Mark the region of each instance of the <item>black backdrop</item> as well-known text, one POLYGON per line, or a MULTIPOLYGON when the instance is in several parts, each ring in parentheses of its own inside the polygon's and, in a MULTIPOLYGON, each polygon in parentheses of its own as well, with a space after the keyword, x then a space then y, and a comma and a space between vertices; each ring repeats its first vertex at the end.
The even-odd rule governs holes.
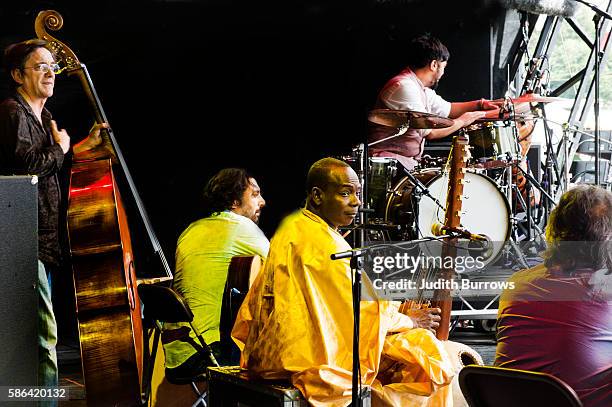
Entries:
MULTIPOLYGON (((68 44, 87 65, 159 239, 172 265, 176 238, 188 224, 199 216, 199 194, 207 178, 222 167, 245 166, 258 179, 268 206, 261 219, 262 230, 270 237, 282 217, 302 205, 305 174, 310 164, 323 156, 345 154, 365 137, 366 113, 372 106, 379 87, 404 66, 404 48, 413 34, 428 31, 442 39, 451 51, 450 64, 438 92, 448 100, 455 101, 502 95, 491 88, 491 29, 504 13, 492 0, 438 1, 223 1, 85 1, 77 2, 20 0, 0 5, 0 46, 34 36, 34 19, 39 10, 53 8, 64 16, 64 28, 55 35, 68 44)), ((77 81, 62 74, 56 82, 56 94, 46 105, 75 140, 82 138, 94 120, 77 81)), ((144 235, 137 235, 138 242, 145 242, 144 235)))

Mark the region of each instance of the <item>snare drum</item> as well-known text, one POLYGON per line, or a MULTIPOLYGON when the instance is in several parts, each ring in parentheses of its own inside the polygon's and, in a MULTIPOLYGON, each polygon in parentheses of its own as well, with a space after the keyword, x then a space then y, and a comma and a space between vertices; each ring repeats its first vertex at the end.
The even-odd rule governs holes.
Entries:
POLYGON ((367 191, 368 197, 368 207, 375 210, 376 217, 382 217, 384 209, 387 193, 391 190, 397 171, 398 163, 396 159, 384 157, 371 157, 369 160, 368 187, 367 191))
MULTIPOLYGON (((397 169, 399 164, 397 160, 393 158, 381 157, 369 157, 367 172, 368 176, 367 183, 367 200, 368 208, 373 209, 375 213, 369 217, 381 219, 383 217, 387 194, 392 188, 396 180, 397 169)), ((340 158, 349 164, 357 173, 359 166, 356 158, 352 156, 345 156, 340 158)))
POLYGON ((466 127, 465 130, 469 138, 469 144, 471 148, 472 159, 477 162, 484 162, 489 160, 506 159, 514 160, 521 156, 517 138, 514 131, 514 126, 506 126, 501 123, 495 122, 484 122, 482 123, 476 123, 466 127))

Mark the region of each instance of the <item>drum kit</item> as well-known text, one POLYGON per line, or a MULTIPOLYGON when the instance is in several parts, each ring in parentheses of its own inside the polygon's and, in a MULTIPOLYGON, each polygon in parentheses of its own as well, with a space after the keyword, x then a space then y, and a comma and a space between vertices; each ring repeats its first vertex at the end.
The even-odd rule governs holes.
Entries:
MULTIPOLYGON (((352 155, 340 157, 352 166, 361 178, 363 193, 365 241, 410 241, 434 236, 432 229, 433 224, 443 224, 445 219, 445 206, 448 183, 448 165, 442 160, 421 160, 419 166, 411 171, 406 170, 397 159, 382 157, 367 157, 367 146, 361 145, 353 149, 352 155)), ((516 181, 512 176, 512 168, 522 160, 517 127, 514 121, 520 117, 522 121, 530 118, 526 110, 528 105, 530 111, 532 103, 547 103, 557 99, 529 94, 510 100, 514 109, 509 112, 502 109, 488 112, 486 117, 461 130, 469 139, 471 158, 468 162, 464 182, 461 216, 462 227, 470 232, 485 236, 493 242, 505 242, 511 239, 516 222, 511 203, 516 199, 516 181)), ((407 129, 433 129, 450 127, 454 121, 432 114, 406 110, 376 109, 369 113, 368 120, 374 124, 399 129, 393 137, 403 133, 407 129)), ((490 256, 489 262, 496 260, 503 247, 499 244, 490 256)))

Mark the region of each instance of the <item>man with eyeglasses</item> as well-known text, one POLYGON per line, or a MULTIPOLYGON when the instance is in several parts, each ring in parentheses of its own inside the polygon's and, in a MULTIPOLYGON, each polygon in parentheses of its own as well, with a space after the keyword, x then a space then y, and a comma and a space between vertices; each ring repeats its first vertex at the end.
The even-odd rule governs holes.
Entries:
MULTIPOLYGON (((70 148, 70 138, 64 129, 59 129, 48 110, 44 107, 47 99, 53 95, 56 74, 60 71, 53 54, 46 48, 47 42, 42 40, 35 39, 9 45, 4 52, 5 73, 7 73, 12 95, 0 104, 0 175, 20 175, 29 174, 38 176, 38 236, 39 250, 38 275, 39 309, 38 313, 39 333, 39 361, 38 386, 57 386, 58 380, 55 346, 57 342, 57 328, 51 300, 51 292, 48 277, 52 269, 60 265, 60 248, 58 234, 59 205, 61 193, 58 178, 58 173, 70 148)), ((100 141, 100 128, 108 128, 108 124, 95 124, 88 138, 74 148, 81 150, 91 148, 100 141)), ((57 404, 52 401, 49 405, 57 404)))

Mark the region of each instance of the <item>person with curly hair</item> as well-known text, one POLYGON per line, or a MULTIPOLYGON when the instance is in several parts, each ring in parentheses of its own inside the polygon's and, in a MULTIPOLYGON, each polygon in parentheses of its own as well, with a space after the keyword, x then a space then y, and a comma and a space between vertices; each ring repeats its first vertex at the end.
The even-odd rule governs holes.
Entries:
MULTIPOLYGON (((220 171, 209 180, 204 190, 204 208, 206 216, 190 224, 179 237, 176 252, 176 269, 173 288, 185 298, 194 315, 193 325, 202 335, 220 364, 237 364, 228 353, 223 354, 219 329, 220 323, 222 298, 231 259, 235 256, 257 255, 265 260, 269 249, 269 241, 257 225, 261 211, 265 204, 257 181, 243 169, 235 168, 228 168, 220 171)), ((170 339, 187 324, 172 324, 166 323, 162 338, 165 354, 166 377, 172 382, 174 378, 189 377, 205 372, 206 366, 211 363, 204 357, 187 341, 170 339)), ((195 334, 190 330, 189 336, 195 341, 195 334)))
POLYGON ((516 288, 506 290, 501 294, 498 315, 496 366, 542 372, 551 374, 564 381, 576 391, 584 406, 612 406, 612 193, 596 186, 580 185, 566 192, 552 213, 547 226, 546 234, 549 247, 544 255, 544 263, 535 267, 515 273, 510 279, 516 288))

